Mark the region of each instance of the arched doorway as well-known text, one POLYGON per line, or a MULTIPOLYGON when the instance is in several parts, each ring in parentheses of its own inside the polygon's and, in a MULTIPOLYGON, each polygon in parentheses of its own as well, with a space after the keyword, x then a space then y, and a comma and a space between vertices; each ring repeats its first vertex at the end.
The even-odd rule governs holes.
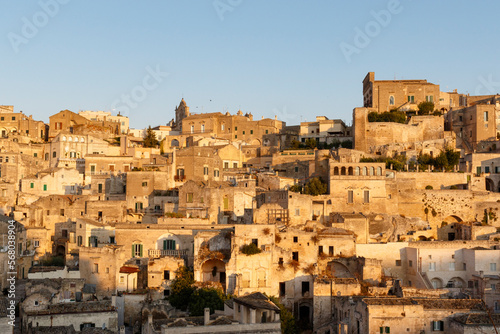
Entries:
POLYGON ((461 288, 465 287, 465 281, 459 277, 452 277, 447 283, 446 287, 449 288, 461 288))
POLYGON ((431 283, 433 288, 435 289, 439 289, 443 287, 443 281, 439 278, 433 278, 432 280, 431 278, 431 283))
POLYGON ((211 259, 203 263, 202 267, 201 278, 202 282, 216 282, 220 283, 225 290, 226 284, 226 276, 225 263, 221 260, 215 259, 211 259))

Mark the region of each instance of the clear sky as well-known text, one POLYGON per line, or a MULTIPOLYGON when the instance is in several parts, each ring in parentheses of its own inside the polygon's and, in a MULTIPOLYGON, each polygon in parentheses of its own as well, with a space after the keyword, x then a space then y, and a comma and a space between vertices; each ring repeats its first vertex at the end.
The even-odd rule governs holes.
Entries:
POLYGON ((48 117, 62 110, 115 110, 130 117, 131 127, 140 128, 164 124, 174 117, 174 110, 183 96, 192 112, 252 112, 255 118, 277 116, 289 125, 312 120, 318 115, 342 119, 350 125, 353 107, 362 106, 362 81, 367 72, 374 71, 377 79, 426 79, 441 86, 441 90, 485 94, 500 92, 500 45, 498 41, 500 1, 349 1, 243 0, 121 1, 64 0, 15 1, 0 0, 0 104, 11 105, 36 119, 48 122, 48 117))

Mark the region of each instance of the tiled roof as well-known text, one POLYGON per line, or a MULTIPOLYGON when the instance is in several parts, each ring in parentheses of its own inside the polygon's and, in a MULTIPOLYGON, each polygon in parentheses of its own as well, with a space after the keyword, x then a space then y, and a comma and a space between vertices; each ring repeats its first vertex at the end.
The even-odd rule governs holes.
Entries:
POLYGON ((116 307, 112 306, 111 301, 96 301, 92 302, 79 302, 63 303, 48 305, 46 309, 37 311, 26 311, 26 315, 47 315, 56 314, 79 313, 108 312, 116 311, 116 307))
POLYGON ((232 300, 235 302, 251 308, 258 309, 267 309, 277 311, 279 312, 280 310, 275 304, 270 301, 268 297, 263 294, 259 292, 254 293, 240 297, 236 297, 232 300))

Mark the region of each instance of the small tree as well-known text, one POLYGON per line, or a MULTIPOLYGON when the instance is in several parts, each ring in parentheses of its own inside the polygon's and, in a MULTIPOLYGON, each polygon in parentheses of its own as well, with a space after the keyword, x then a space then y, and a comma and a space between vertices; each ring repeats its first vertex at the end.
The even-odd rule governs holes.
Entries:
POLYGON ((149 126, 144 137, 143 143, 144 147, 156 147, 158 144, 159 143, 157 139, 156 140, 156 135, 152 129, 151 126, 149 126))
POLYGON ((278 298, 274 297, 270 297, 270 299, 274 304, 280 308, 281 331, 284 334, 298 334, 298 327, 296 323, 296 321, 293 315, 289 310, 284 307, 284 305, 279 302, 278 298))
POLYGON ((316 148, 317 147, 317 143, 315 139, 311 138, 310 138, 305 141, 305 143, 306 147, 312 149, 316 148))
POLYGON ((325 194, 327 190, 327 184, 322 182, 323 181, 319 178, 314 178, 311 180, 305 185, 304 190, 304 194, 308 194, 314 196, 325 194))
POLYGON ((192 284, 195 282, 193 272, 186 267, 182 265, 176 272, 176 277, 173 281, 170 289, 171 293, 169 299, 171 305, 184 311, 186 310, 189 304, 195 289, 192 284))
POLYGON ((191 297, 191 301, 189 303, 189 310, 191 316, 202 316, 204 313, 204 308, 210 308, 210 313, 214 313, 214 310, 222 310, 224 307, 224 302, 226 297, 221 289, 209 288, 201 288, 193 292, 191 297))
POLYGON ((418 104, 418 111, 419 115, 427 115, 430 113, 434 111, 434 103, 432 102, 422 102, 418 104))

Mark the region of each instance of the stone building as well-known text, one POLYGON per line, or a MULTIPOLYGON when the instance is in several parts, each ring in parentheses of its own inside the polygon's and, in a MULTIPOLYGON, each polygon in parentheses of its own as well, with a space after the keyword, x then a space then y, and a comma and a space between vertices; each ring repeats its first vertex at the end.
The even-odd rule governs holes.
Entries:
POLYGON ((113 122, 120 123, 120 134, 127 134, 129 130, 129 119, 127 116, 123 116, 119 113, 115 117, 111 112, 101 111, 78 111, 78 115, 82 116, 89 120, 93 121, 108 122, 113 122))
POLYGON ((108 120, 90 120, 69 110, 64 110, 49 117, 50 122, 50 126, 48 138, 51 139, 61 132, 69 133, 75 135, 91 135, 102 138, 109 138, 121 134, 121 122, 119 122, 108 120))
POLYGON ((308 139, 314 139, 318 143, 330 144, 336 141, 340 141, 352 140, 352 133, 351 135, 352 128, 345 125, 344 121, 337 119, 329 119, 325 116, 316 116, 316 121, 312 122, 300 122, 300 130, 298 140, 304 143, 308 139))
POLYGON ((55 195, 76 195, 80 193, 83 186, 83 175, 81 174, 75 169, 57 167, 52 169, 42 171, 33 177, 26 177, 21 180, 21 192, 42 196, 55 195))
MULTIPOLYGON (((14 112, 14 106, 0 106, 0 133, 1 137, 16 137, 16 135, 27 138, 35 142, 43 142, 47 140, 48 128, 43 121, 37 121, 33 120, 32 116, 27 116, 22 112, 14 112)), ((22 138, 21 141, 25 141, 22 138)))
POLYGON ((29 269, 32 266, 34 253, 34 246, 28 238, 27 239, 26 229, 22 224, 6 216, 0 215, 0 234, 1 238, 0 257, 0 288, 9 290, 9 279, 13 276, 13 272, 16 280, 27 278, 29 269), (11 236, 15 239, 13 241, 11 236))
POLYGON ((77 168, 83 173, 83 169, 85 169, 85 161, 83 160, 88 154, 120 155, 120 148, 117 146, 111 146, 108 142, 92 135, 84 134, 76 135, 65 131, 61 131, 52 138, 51 142, 46 144, 47 148, 45 155, 45 160, 50 162, 51 167, 59 166, 77 168))
POLYGON ((353 334, 358 333, 416 333, 439 331, 450 333, 451 320, 458 315, 479 314, 484 314, 484 307, 479 299, 443 299, 427 298, 421 299, 413 298, 369 297, 353 296, 345 297, 334 297, 335 303, 333 309, 333 322, 339 333, 353 334))
POLYGON ((355 108, 353 112, 353 125, 354 149, 372 154, 391 156, 408 151, 413 151, 427 153, 436 156, 447 147, 455 147, 455 136, 449 131, 445 131, 444 116, 412 116, 407 124, 391 122, 368 122, 368 115, 371 109, 365 108, 355 108))
POLYGON ((421 102, 433 102, 438 110, 442 108, 449 110, 449 101, 440 101, 440 90, 439 86, 428 82, 425 80, 375 80, 375 72, 369 72, 365 77, 363 81, 363 106, 367 108, 372 108, 376 111, 381 113, 394 109, 417 110, 417 105, 421 102))
POLYGON ((467 153, 478 151, 490 151, 496 149, 491 147, 497 140, 497 134, 499 133, 497 113, 500 109, 500 105, 492 104, 477 104, 459 109, 453 109, 448 112, 446 116, 445 126, 447 130, 451 130, 456 134, 457 142, 457 148, 464 149, 467 153))

